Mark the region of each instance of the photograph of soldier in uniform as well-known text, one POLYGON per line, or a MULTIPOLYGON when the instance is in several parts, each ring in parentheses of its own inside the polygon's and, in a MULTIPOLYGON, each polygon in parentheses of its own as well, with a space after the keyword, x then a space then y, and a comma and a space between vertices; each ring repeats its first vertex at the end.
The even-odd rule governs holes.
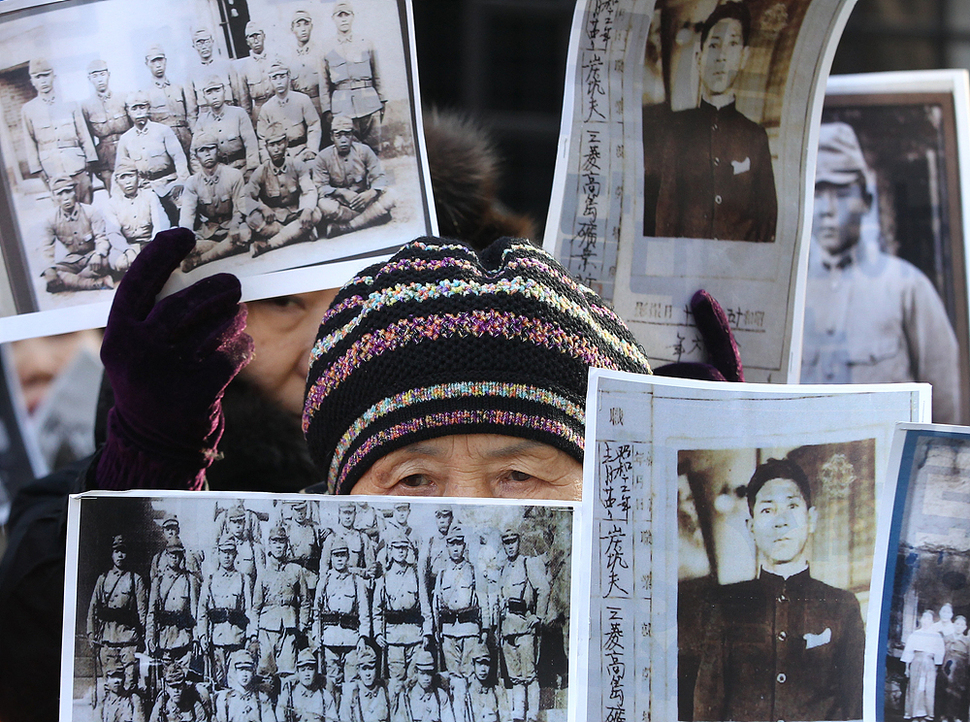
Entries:
POLYGON ((73 641, 73 721, 93 722, 118 709, 138 708, 152 720, 321 722, 565 722, 567 716, 573 509, 569 507, 386 500, 365 502, 322 496, 284 498, 256 495, 227 504, 226 496, 203 493, 185 496, 90 497, 79 503, 77 576, 68 586, 75 594, 76 621, 86 632, 73 641), (252 583, 237 561, 248 543, 266 552, 252 583), (360 518, 376 531, 371 535, 354 528, 360 518), (387 552, 377 563, 374 548, 387 552))
POLYGON ((965 721, 970 707, 967 622, 970 611, 970 526, 967 513, 966 489, 970 473, 970 438, 967 434, 924 427, 898 433, 894 445, 902 440, 899 468, 889 470, 895 489, 886 488, 891 497, 893 526, 889 534, 890 543, 884 562, 885 576, 881 593, 884 612, 878 632, 876 706, 887 722, 926 720, 936 722, 965 721))
POLYGON ((699 721, 861 720, 865 635, 863 617, 867 605, 875 534, 875 443, 869 440, 785 448, 680 451, 678 455, 678 719, 699 721))
POLYGON ((777 32, 777 9, 769 10, 763 3, 746 0, 697 1, 693 2, 659 2, 645 60, 644 101, 642 120, 644 169, 643 232, 645 236, 764 242, 775 241, 778 202, 767 125, 777 120, 765 98, 771 56, 762 49, 777 32))
MULTIPOLYGON (((0 307, 0 338, 6 315, 52 311, 80 326, 106 311, 115 285, 143 243, 142 236, 157 231, 148 193, 157 196, 170 226, 191 221, 201 244, 173 280, 173 291, 209 274, 226 271, 242 277, 274 273, 272 285, 279 285, 312 264, 335 276, 333 263, 386 249, 433 231, 426 161, 419 139, 420 115, 413 79, 412 43, 405 0, 362 0, 308 4, 298 0, 249 0, 226 29, 220 0, 186 4, 173 0, 149 0, 144 12, 131 13, 124 0, 96 0, 81 7, 69 2, 0 13, 0 108, 20 122, 0 125, 0 148, 13 230, 2 238, 11 299, 0 307), (65 176, 73 179, 77 201, 108 216, 131 215, 108 228, 111 251, 102 274, 100 261, 73 271, 81 280, 53 278, 45 252, 43 220, 59 206, 50 183, 65 176), (197 186, 235 168, 248 183, 260 165, 268 163, 248 197, 259 197, 258 207, 240 207, 227 240, 221 211, 211 220, 197 198, 213 194, 200 187, 183 202, 181 195, 193 173, 197 186), (203 168, 194 138, 209 133, 216 135, 218 172, 203 168), (283 155, 270 153, 268 134, 279 125, 284 129, 283 155), (126 190, 117 194, 119 162, 127 171, 126 190), (126 166, 135 165, 137 187, 126 166), (299 189, 290 187, 295 172, 299 189)), ((270 285, 258 284, 256 294, 270 292, 270 285)))
POLYGON ((933 422, 958 424, 966 422, 967 333, 960 342, 954 328, 966 328, 966 295, 957 291, 964 283, 962 268, 962 228, 951 208, 959 189, 953 138, 946 128, 952 124, 952 106, 915 100, 844 97, 830 96, 820 129, 802 351, 801 378, 802 383, 874 383, 918 381, 932 384, 933 422))

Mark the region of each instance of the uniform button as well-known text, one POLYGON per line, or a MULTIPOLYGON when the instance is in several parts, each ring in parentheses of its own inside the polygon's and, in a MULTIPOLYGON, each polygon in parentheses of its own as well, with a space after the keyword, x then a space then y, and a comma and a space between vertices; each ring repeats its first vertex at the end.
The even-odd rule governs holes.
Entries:
POLYGON ((783 684, 787 681, 787 677, 785 673, 779 673, 776 678, 776 679, 779 684, 783 684))
POLYGON ((718 125, 715 121, 712 126, 713 130, 717 130, 718 129, 718 125))
POLYGON ((777 598, 778 603, 779 602, 786 602, 788 601, 788 597, 783 593, 781 593, 777 598))
POLYGON ((718 195, 715 196, 715 203, 719 205, 722 203, 722 196, 718 194, 718 195))
POLYGON ((719 162, 720 162, 718 157, 713 158, 713 162, 715 166, 719 166, 719 162))
POLYGON ((787 638, 787 632, 783 631, 780 631, 778 635, 778 639, 781 641, 785 641, 787 638))

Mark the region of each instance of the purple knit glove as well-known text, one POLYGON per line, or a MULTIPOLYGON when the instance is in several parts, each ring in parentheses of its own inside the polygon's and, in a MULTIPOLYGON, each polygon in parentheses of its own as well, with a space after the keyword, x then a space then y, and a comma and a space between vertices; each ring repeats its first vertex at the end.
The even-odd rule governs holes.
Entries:
POLYGON ((155 303, 165 282, 195 244, 194 234, 182 227, 160 233, 137 255, 115 293, 100 353, 116 399, 108 417, 107 440, 97 467, 97 487, 104 489, 154 488, 173 489, 199 489, 204 484, 204 472, 214 459, 224 424, 221 401, 226 386, 253 356, 253 340, 245 333, 246 309, 239 304, 240 286, 238 279, 229 274, 212 275, 155 303))
POLYGON ((691 300, 691 308, 695 323, 704 340, 710 363, 678 362, 655 368, 653 373, 663 376, 706 380, 744 382, 744 378, 739 349, 731 331, 729 320, 723 309, 709 293, 703 289, 696 292, 691 300))

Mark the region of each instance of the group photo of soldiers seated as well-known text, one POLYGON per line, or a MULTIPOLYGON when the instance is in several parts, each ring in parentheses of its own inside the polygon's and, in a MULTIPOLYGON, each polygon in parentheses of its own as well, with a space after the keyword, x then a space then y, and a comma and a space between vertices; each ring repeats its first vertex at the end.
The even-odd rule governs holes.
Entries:
POLYGON ((180 516, 170 513, 155 521, 161 532, 158 549, 139 549, 142 570, 128 564, 130 540, 123 534, 112 535, 110 567, 98 575, 87 607, 86 634, 93 661, 92 720, 163 720, 382 722, 503 722, 565 719, 566 653, 569 584, 569 543, 552 517, 530 518, 519 511, 514 522, 497 527, 493 520, 451 507, 399 503, 377 505, 346 501, 326 505, 293 499, 257 507, 240 501, 225 509, 217 502, 205 535, 184 531, 180 516), (216 542, 207 549, 195 549, 188 539, 214 533, 216 542))
POLYGON ((127 93, 112 89, 110 68, 103 59, 92 60, 87 69, 92 95, 80 104, 58 98, 55 66, 47 58, 32 58, 27 69, 37 96, 21 106, 21 117, 29 173, 43 179, 53 201, 41 249, 48 265, 41 273, 48 294, 113 288, 142 247, 158 232, 180 224, 195 231, 200 244, 182 266, 185 272, 212 261, 244 253, 255 257, 294 243, 332 238, 391 221, 395 197, 381 163, 383 122, 386 102, 374 43, 354 32, 355 9, 351 3, 342 0, 327 6, 336 35, 319 45, 313 39, 314 18, 306 8, 294 11, 290 20, 291 44, 269 48, 264 24, 253 19, 245 27, 249 56, 231 60, 218 56, 211 28, 189 30, 196 57, 190 58, 184 78, 169 77, 167 49, 155 42, 144 50, 146 87, 127 93), (108 199, 96 202, 94 194, 102 189, 108 199))

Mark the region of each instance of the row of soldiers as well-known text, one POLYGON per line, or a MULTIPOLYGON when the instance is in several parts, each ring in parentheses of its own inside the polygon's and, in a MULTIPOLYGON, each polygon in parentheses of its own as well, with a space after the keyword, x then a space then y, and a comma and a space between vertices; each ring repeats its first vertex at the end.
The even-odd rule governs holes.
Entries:
POLYGON ((151 89, 125 95, 111 91, 109 69, 102 59, 93 61, 87 72, 96 94, 79 106, 56 98, 53 67, 44 59, 32 59, 28 71, 39 96, 25 104, 21 111, 30 172, 42 175, 58 207, 45 226, 44 253, 52 261, 60 244, 65 257, 42 272, 48 292, 111 288, 133 257, 157 232, 176 224, 195 229, 201 243, 183 270, 244 251, 254 255, 319 236, 331 237, 388 221, 394 204, 380 160, 380 123, 385 107, 373 45, 352 34, 353 9, 348 2, 337 2, 332 13, 339 32, 332 48, 318 54, 310 42, 312 19, 304 9, 294 13, 292 25, 298 48, 289 62, 264 52, 265 32, 252 22, 247 29, 251 55, 233 64, 214 56, 212 32, 198 29, 192 39, 200 60, 183 86, 167 78, 167 59, 160 45, 149 48, 145 59, 153 77, 151 89), (108 191, 114 186, 107 219, 93 206, 92 170, 96 170, 108 191), (137 186, 120 180, 119 175, 138 176, 137 186), (247 201, 240 188, 249 181, 248 195, 254 202, 247 201), (326 126, 332 145, 323 142, 326 126), (187 203, 180 196, 188 189, 187 203))
MULTIPOLYGON (((125 539, 114 537, 113 568, 99 577, 90 601, 87 629, 102 675, 122 675, 121 683, 103 683, 105 708, 112 687, 131 704, 140 685, 156 703, 164 685, 193 686, 186 671, 193 667, 217 699, 235 700, 231 689, 282 719, 322 719, 324 714, 385 699, 387 711, 411 709, 402 719, 445 719, 413 711, 419 704, 446 705, 455 719, 536 719, 540 703, 536 667, 540 630, 558 615, 550 603, 550 579, 543 559, 520 553, 520 533, 514 526, 501 531, 502 551, 488 559, 481 551, 474 563, 469 558, 466 533, 446 507, 435 511, 437 531, 421 540, 408 525, 409 504, 398 504, 388 520, 369 507, 341 503, 333 530, 312 519, 305 501, 289 504, 262 544, 257 515, 238 504, 224 513, 214 572, 202 575, 202 554, 184 549, 175 516, 162 521, 167 547, 152 558, 149 588, 126 564, 125 539), (498 702, 488 708, 496 715, 467 717, 465 695, 486 690, 498 702), (156 678, 138 682, 138 651, 143 648, 156 663, 156 678), (232 682, 239 670, 248 671, 246 684, 232 682), (308 711, 286 717, 286 709, 306 707, 308 711), (500 659, 504 684, 494 684, 500 659)), ((389 719, 366 714, 363 719, 389 719)))

